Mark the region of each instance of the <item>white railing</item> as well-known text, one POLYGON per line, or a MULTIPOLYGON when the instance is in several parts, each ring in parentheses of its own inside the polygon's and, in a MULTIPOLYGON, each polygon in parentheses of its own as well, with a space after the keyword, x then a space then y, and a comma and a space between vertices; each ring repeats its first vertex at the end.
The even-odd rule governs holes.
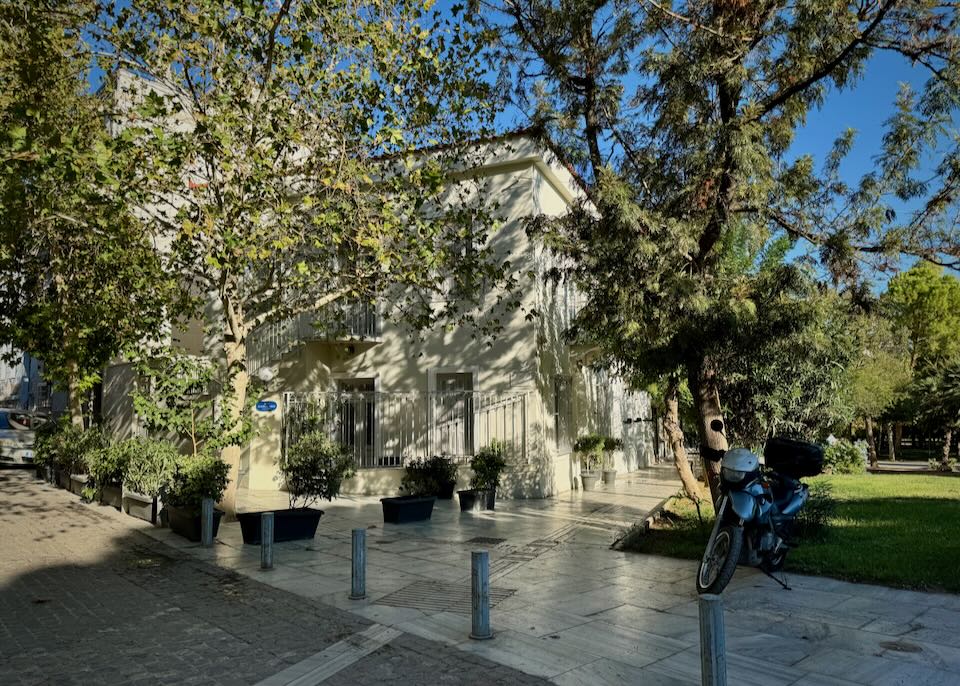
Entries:
POLYGON ((506 394, 464 391, 460 392, 357 392, 286 393, 284 397, 283 420, 284 451, 305 431, 321 429, 353 452, 358 468, 401 467, 409 459, 443 454, 463 464, 477 451, 495 441, 504 443, 508 459, 525 461, 527 454, 526 436, 527 394, 506 394))
POLYGON ((323 340, 332 341, 365 340, 378 340, 381 335, 381 319, 378 307, 371 303, 345 302, 329 306, 319 313, 307 313, 291 318, 265 324, 251 333, 248 339, 248 371, 254 375, 262 368, 278 361, 285 355, 307 341, 323 340))

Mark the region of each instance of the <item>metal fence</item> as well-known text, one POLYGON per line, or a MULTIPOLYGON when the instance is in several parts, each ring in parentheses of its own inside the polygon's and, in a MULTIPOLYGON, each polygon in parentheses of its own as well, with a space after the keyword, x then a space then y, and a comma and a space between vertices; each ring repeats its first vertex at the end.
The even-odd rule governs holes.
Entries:
POLYGON ((283 420, 284 451, 306 431, 322 429, 353 452, 358 468, 401 467, 409 459, 442 454, 462 463, 493 441, 503 442, 509 459, 525 461, 527 456, 526 434, 527 394, 503 394, 487 392, 460 391, 456 392, 342 392, 286 393, 284 397, 283 420))

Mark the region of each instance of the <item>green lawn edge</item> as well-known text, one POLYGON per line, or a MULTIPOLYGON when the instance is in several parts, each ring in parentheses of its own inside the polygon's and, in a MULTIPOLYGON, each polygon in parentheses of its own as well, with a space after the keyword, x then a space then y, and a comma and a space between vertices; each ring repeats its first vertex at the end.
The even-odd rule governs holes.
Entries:
MULTIPOLYGON (((960 478, 902 474, 865 474, 845 476, 823 476, 807 480, 810 484, 825 482, 831 485, 837 506, 824 535, 817 540, 805 540, 788 556, 786 572, 823 576, 847 581, 876 584, 914 590, 960 593, 960 478)), ((631 528, 617 546, 621 550, 695 560, 700 559, 713 522, 712 506, 704 503, 702 526, 692 503, 674 497, 665 505, 664 514, 657 527, 645 533, 638 527, 631 528)))

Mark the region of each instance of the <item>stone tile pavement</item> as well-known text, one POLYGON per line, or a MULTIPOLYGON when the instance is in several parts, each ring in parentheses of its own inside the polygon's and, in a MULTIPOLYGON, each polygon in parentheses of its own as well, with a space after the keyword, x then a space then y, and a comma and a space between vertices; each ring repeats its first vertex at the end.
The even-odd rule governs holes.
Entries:
MULTIPOLYGON (((0 684, 125 684, 132 685, 167 684, 252 685, 373 627, 371 620, 263 583, 230 569, 200 560, 190 550, 171 548, 144 534, 151 527, 107 508, 81 504, 75 496, 42 484, 23 471, 0 470, 0 684)), ((542 680, 418 636, 402 634, 326 680, 330 684, 390 683, 497 684, 540 684, 542 680)))
MULTIPOLYGON (((376 498, 342 498, 328 505, 314 541, 277 544, 274 570, 260 571, 258 547, 242 545, 238 524, 224 523, 215 547, 205 550, 162 529, 142 529, 184 566, 211 562, 253 588, 273 587, 284 598, 298 597, 311 622, 330 615, 360 633, 374 623, 403 633, 322 683, 387 683, 410 670, 406 683, 538 683, 539 677, 557 684, 646 684, 664 686, 699 683, 697 608, 693 582, 695 563, 612 551, 609 546, 623 525, 636 521, 662 498, 677 491, 670 472, 656 469, 629 475, 615 490, 543 500, 498 503, 496 513, 459 513, 455 502, 439 503, 429 524, 384 525, 376 498), (470 617, 453 606, 443 609, 410 589, 459 587, 468 594, 470 550, 490 549, 492 586, 512 593, 492 609, 493 641, 469 641, 470 617), (350 529, 365 526, 368 538, 367 601, 349 601, 350 529), (453 665, 437 679, 437 670, 453 665)), ((960 596, 911 592, 812 577, 790 576, 793 591, 783 591, 763 576, 741 568, 725 596, 729 683, 751 685, 835 686, 960 685, 960 596)), ((350 638, 326 635, 298 652, 273 649, 273 674, 350 638)), ((286 506, 276 496, 247 492, 245 506, 250 510, 286 506)), ((110 526, 131 527, 130 519, 110 510, 110 526)), ((30 556, 41 568, 55 561, 43 558, 46 546, 36 546, 40 552, 30 556)), ((50 527, 39 526, 34 535, 41 540, 50 527)), ((75 504, 70 511, 105 509, 75 504)), ((237 614, 236 625, 257 620, 237 614)))

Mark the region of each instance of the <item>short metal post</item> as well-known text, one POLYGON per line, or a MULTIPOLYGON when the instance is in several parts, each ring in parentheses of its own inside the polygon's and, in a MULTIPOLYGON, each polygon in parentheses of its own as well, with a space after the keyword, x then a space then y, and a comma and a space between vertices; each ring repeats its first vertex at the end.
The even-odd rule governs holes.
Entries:
POLYGON ((349 598, 353 600, 366 599, 365 584, 365 569, 366 553, 365 549, 366 535, 366 530, 363 528, 356 528, 352 530, 352 556, 351 579, 351 592, 349 598))
POLYGON ((470 638, 480 640, 493 638, 493 634, 490 627, 490 598, 489 575, 489 551, 482 551, 472 551, 471 558, 472 624, 470 638))
POLYGON ((722 599, 720 595, 710 594, 701 594, 699 598, 699 612, 702 686, 727 686, 724 626, 722 599))
POLYGON ((213 531, 214 501, 210 498, 203 498, 201 504, 201 543, 202 547, 213 547, 213 531))
POLYGON ((273 569, 273 564, 274 521, 274 512, 265 512, 261 514, 261 569, 273 569))

